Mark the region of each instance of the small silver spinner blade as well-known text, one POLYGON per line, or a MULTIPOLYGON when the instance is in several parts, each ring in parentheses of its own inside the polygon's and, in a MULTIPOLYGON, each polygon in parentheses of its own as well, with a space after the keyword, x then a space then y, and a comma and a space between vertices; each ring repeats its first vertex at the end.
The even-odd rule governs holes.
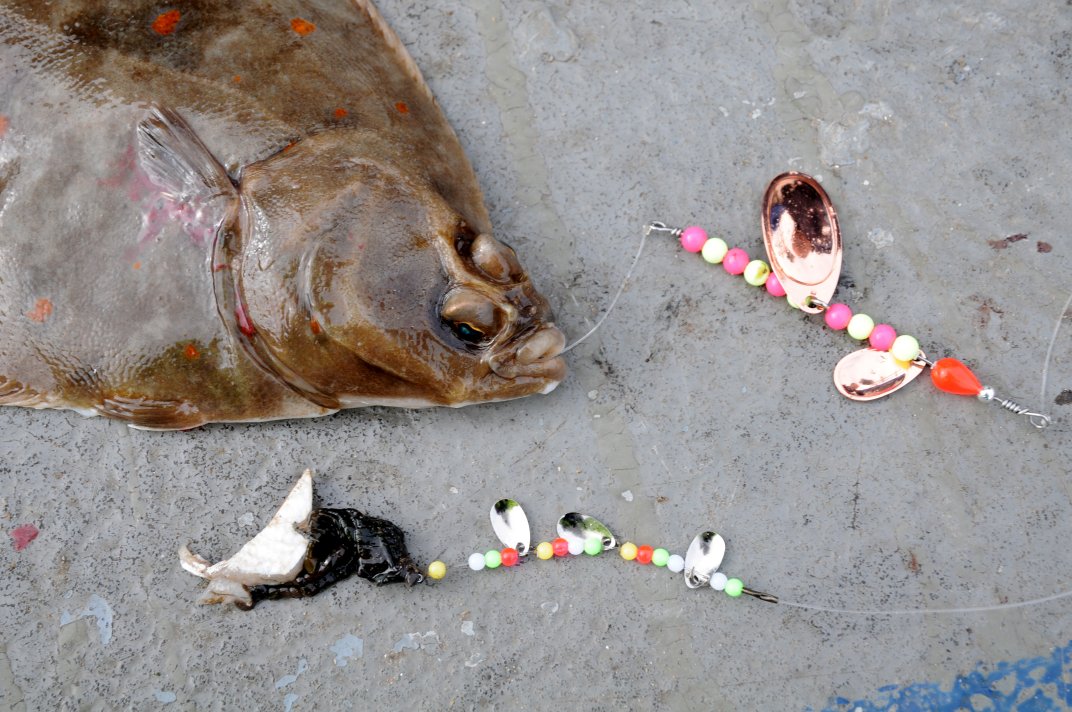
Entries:
POLYGON ((684 577, 689 588, 696 588, 706 585, 712 576, 718 569, 724 557, 726 545, 724 540, 720 535, 710 531, 705 531, 696 536, 690 545, 685 558, 684 577))
POLYGON ((588 539, 600 539, 604 550, 614 549, 617 545, 616 539, 608 527, 596 519, 587 515, 571 512, 562 516, 557 525, 558 534, 572 545, 576 543, 582 547, 588 539))
POLYGON ((531 541, 530 528, 527 516, 519 504, 511 499, 501 499, 492 506, 490 513, 491 524, 497 537, 506 547, 515 548, 520 556, 524 556, 528 553, 531 541))

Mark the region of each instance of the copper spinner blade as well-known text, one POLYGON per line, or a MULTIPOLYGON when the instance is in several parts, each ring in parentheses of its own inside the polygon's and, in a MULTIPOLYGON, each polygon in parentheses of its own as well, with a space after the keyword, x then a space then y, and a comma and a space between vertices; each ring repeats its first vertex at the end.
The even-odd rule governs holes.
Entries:
POLYGON ((842 240, 836 212, 826 192, 814 178, 801 173, 789 172, 778 176, 769 184, 763 200, 762 227, 767 254, 772 268, 785 290, 789 299, 805 313, 819 313, 830 301, 837 286, 842 262, 842 240))

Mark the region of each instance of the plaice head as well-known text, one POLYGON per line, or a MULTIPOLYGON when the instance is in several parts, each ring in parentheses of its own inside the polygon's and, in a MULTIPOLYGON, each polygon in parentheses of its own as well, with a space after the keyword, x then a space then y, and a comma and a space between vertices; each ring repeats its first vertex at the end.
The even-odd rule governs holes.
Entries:
POLYGON ((245 171, 241 182, 242 209, 236 221, 235 289, 252 332, 247 344, 258 358, 297 390, 329 408, 368 405, 457 405, 514 398, 552 390, 567 372, 559 354, 565 343, 546 300, 537 290, 511 248, 469 225, 426 176, 397 158, 401 152, 377 135, 334 132, 315 136, 245 171))

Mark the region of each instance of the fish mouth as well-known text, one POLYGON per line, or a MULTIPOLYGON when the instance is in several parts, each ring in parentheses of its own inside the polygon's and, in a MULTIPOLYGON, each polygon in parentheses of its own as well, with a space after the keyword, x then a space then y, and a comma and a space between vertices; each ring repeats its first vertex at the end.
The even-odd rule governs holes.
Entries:
POLYGON ((555 325, 546 325, 519 340, 515 340, 511 343, 495 351, 488 360, 491 369, 499 377, 514 380, 524 378, 532 378, 550 382, 550 387, 543 392, 549 392, 567 375, 566 360, 560 355, 565 345, 565 336, 555 325))

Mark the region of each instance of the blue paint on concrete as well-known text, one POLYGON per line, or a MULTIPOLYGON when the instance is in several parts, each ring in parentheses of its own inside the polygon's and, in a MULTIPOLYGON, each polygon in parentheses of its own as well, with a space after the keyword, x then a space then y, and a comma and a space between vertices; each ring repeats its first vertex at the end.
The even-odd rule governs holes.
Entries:
POLYGON ((990 665, 979 663, 973 671, 956 677, 951 684, 934 683, 892 684, 879 687, 872 698, 852 701, 840 696, 831 698, 823 712, 950 712, 968 710, 1015 710, 1019 712, 1039 712, 1068 709, 1072 704, 1072 641, 1064 646, 1054 648, 1050 655, 990 665))

